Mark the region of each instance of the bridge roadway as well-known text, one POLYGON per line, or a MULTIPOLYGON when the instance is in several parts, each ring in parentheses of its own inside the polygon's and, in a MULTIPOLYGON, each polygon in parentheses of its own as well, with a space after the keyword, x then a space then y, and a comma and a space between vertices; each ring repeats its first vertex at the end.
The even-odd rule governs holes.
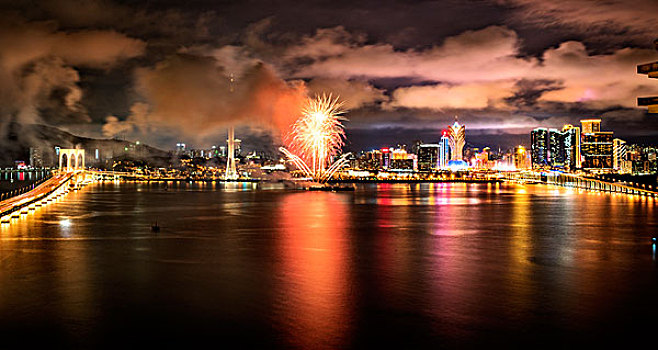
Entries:
POLYGON ((30 191, 23 194, 12 197, 0 202, 0 216, 4 222, 6 216, 14 213, 46 197, 58 189, 72 179, 77 174, 73 173, 62 173, 52 177, 30 191))
POLYGON ((529 171, 524 171, 517 173, 509 173, 505 180, 532 183, 537 183, 595 191, 636 195, 641 195, 653 197, 658 197, 658 190, 656 186, 635 184, 636 186, 627 183, 611 182, 593 178, 585 177, 581 175, 554 171, 543 172, 529 171))

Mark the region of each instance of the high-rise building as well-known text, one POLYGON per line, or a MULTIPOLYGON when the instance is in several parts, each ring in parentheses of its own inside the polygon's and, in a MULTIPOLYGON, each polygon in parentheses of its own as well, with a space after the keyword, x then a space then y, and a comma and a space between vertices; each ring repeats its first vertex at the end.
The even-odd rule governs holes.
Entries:
POLYGON ((391 149, 389 148, 381 148, 381 164, 384 169, 386 169, 390 167, 391 157, 391 149))
POLYGON ((626 142, 620 139, 616 138, 613 141, 613 169, 619 172, 623 172, 624 164, 626 160, 626 142))
POLYGON ((549 166, 549 140, 548 129, 544 128, 535 128, 531 133, 531 151, 532 167, 538 167, 549 166))
POLYGON ((564 144, 566 153, 565 162, 565 166, 570 170, 580 169, 582 167, 581 160, 581 135, 580 128, 569 124, 563 126, 562 132, 564 133, 564 144))
POLYGON ((440 145, 436 144, 420 144, 418 150, 418 169, 422 171, 428 171, 437 170, 439 167, 438 161, 440 148, 440 145))
POLYGON ((549 151, 548 156, 548 163, 551 167, 556 168, 564 168, 565 166, 566 157, 565 134, 561 132, 556 129, 548 129, 548 147, 549 151))
POLYGON ((587 170, 600 171, 611 170, 613 167, 613 132, 597 132, 595 133, 583 133, 581 136, 581 151, 583 158, 582 167, 587 170))
MULTIPOLYGON (((448 126, 448 131, 449 143, 451 150, 451 160, 463 160, 463 149, 465 145, 465 125, 460 125, 456 119, 453 125, 448 126)), ((457 119, 457 117, 454 118, 457 119)))
POLYGON ((581 167, 580 154, 580 129, 571 125, 565 125, 561 131, 556 129, 538 128, 533 130, 531 136, 531 153, 532 165, 536 167, 544 167, 561 168, 573 170, 581 167))
POLYGON ((585 119, 580 121, 581 123, 582 129, 582 133, 593 133, 600 132, 601 130, 601 119, 585 119))
POLYGON ((601 172, 609 171, 613 169, 613 132, 603 132, 600 127, 601 119, 587 119, 581 121, 582 126, 581 143, 582 168, 590 171, 601 172))
POLYGON ((450 145, 449 141, 448 132, 444 130, 441 137, 439 145, 438 166, 441 169, 446 168, 449 160, 450 160, 450 145))

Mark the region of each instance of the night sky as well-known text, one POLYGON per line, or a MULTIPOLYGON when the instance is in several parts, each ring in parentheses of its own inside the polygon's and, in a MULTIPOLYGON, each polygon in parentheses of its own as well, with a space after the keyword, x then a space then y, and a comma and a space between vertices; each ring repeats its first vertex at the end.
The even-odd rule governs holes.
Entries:
POLYGON ((658 8, 656 0, 616 1, 559 0, 345 1, 158 1, 52 0, 44 1, 2 1, 0 8, 0 132, 5 132, 9 122, 49 124, 82 136, 123 138, 143 141, 169 150, 178 139, 200 148, 223 142, 227 125, 236 125, 243 138, 257 142, 278 142, 280 133, 285 133, 305 97, 324 92, 340 95, 348 109, 346 126, 351 150, 422 140, 433 141, 456 114, 466 126, 469 142, 505 145, 517 142, 535 126, 557 127, 589 117, 603 117, 603 128, 631 141, 658 136, 658 117, 636 107, 636 97, 658 95, 658 81, 636 74, 636 65, 658 60, 653 41, 658 35, 655 18, 658 8), (237 83, 231 88, 228 76, 234 76, 237 83))

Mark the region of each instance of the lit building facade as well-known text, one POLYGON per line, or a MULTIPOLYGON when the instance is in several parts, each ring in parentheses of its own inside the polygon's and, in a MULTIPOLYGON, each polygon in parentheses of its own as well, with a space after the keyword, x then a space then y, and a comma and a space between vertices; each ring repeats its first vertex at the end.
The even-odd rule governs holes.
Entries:
POLYGON ((626 173, 628 168, 625 163, 627 159, 626 154, 627 153, 626 146, 626 141, 616 138, 613 141, 613 169, 620 173, 626 173))
POLYGON ((439 147, 438 165, 441 170, 447 167, 447 164, 450 159, 450 146, 449 139, 447 131, 443 131, 442 136, 440 140, 439 147))
POLYGON ((549 149, 547 160, 549 165, 554 168, 565 168, 566 153, 565 140, 564 134, 556 129, 548 129, 548 151, 549 149))
POLYGON ((418 170, 423 171, 431 171, 439 169, 439 161, 440 145, 436 144, 421 144, 418 148, 418 170))
POLYGON ((565 158, 565 166, 570 170, 580 169, 582 167, 581 154, 581 135, 580 128, 569 124, 564 125, 562 131, 564 135, 565 158))
POLYGON ((585 119, 580 121, 581 123, 582 129, 582 133, 593 133, 600 132, 601 130, 601 119, 585 119))
POLYGON ((533 167, 547 167, 574 170, 581 167, 580 153, 580 129, 571 125, 565 125, 561 131, 556 129, 538 128, 533 130, 531 134, 531 162, 533 167))
POLYGON ((391 158, 391 150, 388 148, 382 148, 381 150, 380 148, 381 160, 381 167, 387 170, 390 166, 391 158))
POLYGON ((458 123, 456 120, 453 125, 448 126, 448 133, 449 143, 451 151, 451 160, 463 160, 463 149, 465 145, 465 126, 458 123))
POLYGON ((583 158, 582 167, 587 170, 594 171, 608 171, 613 169, 613 132, 597 132, 595 133, 583 133, 581 137, 581 151, 583 158))
POLYGON ((607 172, 613 170, 613 132, 601 132, 601 119, 586 119, 581 121, 582 130, 581 137, 581 145, 582 167, 583 169, 596 172, 607 172))
POLYGON ((531 158, 533 167, 540 167, 549 166, 549 140, 548 129, 544 128, 535 128, 531 133, 531 158))

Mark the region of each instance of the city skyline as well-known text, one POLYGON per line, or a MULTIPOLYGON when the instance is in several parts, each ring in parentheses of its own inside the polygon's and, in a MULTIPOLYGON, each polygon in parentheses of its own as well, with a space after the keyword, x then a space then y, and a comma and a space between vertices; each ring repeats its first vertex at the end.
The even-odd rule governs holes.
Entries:
POLYGON ((76 0, 33 2, 4 3, 2 37, 8 42, 3 48, 5 84, 3 88, 2 133, 11 134, 9 122, 46 124, 58 127, 80 136, 125 138, 163 148, 180 140, 206 148, 223 139, 230 124, 240 128, 244 143, 261 143, 268 138, 279 144, 282 132, 296 117, 294 112, 303 98, 325 92, 343 96, 350 121, 344 126, 354 149, 390 145, 392 137, 408 142, 424 136, 437 125, 445 125, 456 114, 468 122, 471 140, 506 143, 506 138, 522 135, 539 126, 574 124, 582 118, 601 117, 624 139, 640 139, 658 136, 658 121, 636 99, 658 94, 658 85, 636 70, 636 66, 657 60, 650 15, 658 5, 650 1, 641 1, 631 10, 620 1, 599 2, 563 0, 551 5, 538 1, 444 1, 403 4, 388 0, 373 8, 367 2, 351 8, 352 14, 370 10, 370 21, 359 21, 341 12, 341 1, 332 6, 309 2, 302 6, 257 6, 214 4, 193 1, 186 4, 158 3, 147 5, 108 0, 92 0, 79 7, 76 0), (376 24, 400 19, 401 32, 376 24), (414 22, 397 17, 401 9, 418 17, 414 22), (307 21, 291 21, 299 11, 308 11, 307 21), (20 45, 21 41, 37 43, 32 51, 20 45), (490 14, 476 19, 469 15, 475 11, 490 14), (444 19, 439 25, 428 15, 433 13, 444 19), (170 26, 153 25, 162 19, 170 26), (117 16, 131 20, 112 21, 117 16))

